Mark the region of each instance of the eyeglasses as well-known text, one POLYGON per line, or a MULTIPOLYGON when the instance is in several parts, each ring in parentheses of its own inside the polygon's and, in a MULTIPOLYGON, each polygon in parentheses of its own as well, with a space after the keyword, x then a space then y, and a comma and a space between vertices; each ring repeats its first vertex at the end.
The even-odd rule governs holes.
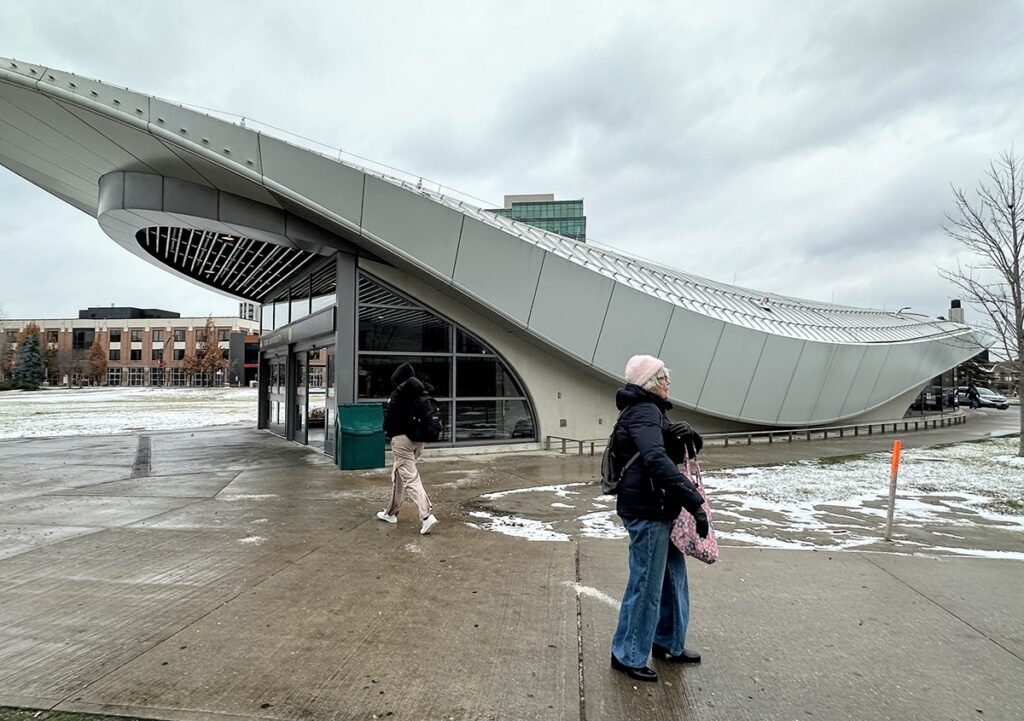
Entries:
POLYGON ((654 378, 658 381, 662 381, 670 382, 670 379, 668 375, 663 373, 660 373, 654 378))

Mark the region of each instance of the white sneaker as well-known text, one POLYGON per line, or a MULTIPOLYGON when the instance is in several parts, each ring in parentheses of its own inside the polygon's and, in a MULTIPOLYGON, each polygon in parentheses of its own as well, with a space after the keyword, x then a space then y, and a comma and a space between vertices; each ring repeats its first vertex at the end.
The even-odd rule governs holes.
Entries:
POLYGON ((429 534, 432 528, 439 522, 437 518, 432 514, 425 519, 423 519, 420 534, 425 535, 429 534))
POLYGON ((397 524, 398 520, 397 515, 389 515, 386 511, 382 510, 377 512, 376 515, 377 519, 392 524, 397 524))

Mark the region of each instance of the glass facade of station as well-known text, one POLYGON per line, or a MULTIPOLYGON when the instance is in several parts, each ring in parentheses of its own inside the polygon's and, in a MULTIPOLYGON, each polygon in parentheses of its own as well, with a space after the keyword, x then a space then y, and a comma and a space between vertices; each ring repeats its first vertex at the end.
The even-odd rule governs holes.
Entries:
POLYGON ((521 383, 496 353, 467 331, 366 274, 361 274, 359 281, 358 324, 358 376, 357 389, 359 402, 386 402, 391 390, 390 375, 404 362, 412 363, 419 378, 430 386, 443 414, 445 429, 440 442, 454 443, 531 441, 535 439, 534 415, 521 383))
MULTIPOLYGON (((410 362, 441 408, 444 430, 436 445, 531 442, 536 439, 535 414, 521 381, 497 353, 468 331, 364 271, 357 271, 355 306, 340 311, 354 315, 355 335, 353 371, 354 402, 385 404, 392 390, 390 377, 401 364, 410 362)), ((261 354, 263 405, 260 426, 297 442, 315 446, 330 454, 334 452, 334 424, 339 396, 335 375, 338 358, 333 331, 338 309, 325 300, 337 301, 333 276, 323 266, 296 280, 280 298, 263 306, 265 330, 294 342, 280 342, 264 349, 261 354), (301 290, 314 291, 302 298, 301 290)))

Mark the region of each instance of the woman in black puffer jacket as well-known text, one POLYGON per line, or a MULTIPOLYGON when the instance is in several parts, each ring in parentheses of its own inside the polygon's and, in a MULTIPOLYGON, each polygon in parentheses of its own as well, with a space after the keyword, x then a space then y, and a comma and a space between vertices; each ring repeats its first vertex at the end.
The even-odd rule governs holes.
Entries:
POLYGON ((689 599, 684 555, 671 543, 670 535, 673 522, 683 507, 695 517, 699 534, 707 536, 708 520, 702 508, 703 499, 688 478, 680 472, 666 452, 664 436, 670 425, 665 413, 673 405, 668 401, 670 378, 663 362, 653 356, 638 355, 629 358, 625 373, 627 384, 616 394, 616 404, 621 412, 615 430, 615 468, 625 468, 618 487, 617 510, 629 535, 629 576, 611 649, 611 666, 638 680, 657 681, 657 674, 647 664, 649 654, 672 662, 691 663, 700 661, 700 655, 683 647, 689 616, 689 599))

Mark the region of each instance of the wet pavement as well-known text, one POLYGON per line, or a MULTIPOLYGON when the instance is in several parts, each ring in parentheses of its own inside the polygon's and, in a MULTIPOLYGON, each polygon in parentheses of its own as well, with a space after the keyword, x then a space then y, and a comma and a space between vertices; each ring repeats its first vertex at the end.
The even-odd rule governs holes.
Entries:
MULTIPOLYGON (((706 449, 704 463, 723 538, 722 560, 713 566, 690 563, 693 616, 688 643, 705 653, 702 665, 682 670, 660 662, 661 683, 639 685, 608 669, 608 647, 625 578, 626 547, 608 499, 597 495, 597 458, 536 452, 425 459, 421 468, 441 524, 423 538, 408 505, 395 527, 372 518, 388 497, 388 471, 339 472, 327 458, 256 430, 228 430, 0 441, 0 705, 174 719, 785 719, 1019 719, 1024 717, 1024 619, 1020 612, 1024 561, 1008 558, 962 557, 937 545, 1024 553, 1021 528, 992 522, 970 503, 943 505, 937 517, 904 515, 895 545, 880 540, 871 501, 816 509, 815 526, 793 530, 794 516, 744 501, 746 493, 714 489, 739 468, 884 452, 893 436, 706 449), (855 527, 870 542, 844 550, 824 542, 855 527), (767 547, 780 539, 806 544, 806 550, 767 547)), ((965 426, 901 435, 906 448, 924 448, 1018 431, 1015 413, 977 412, 965 426)), ((925 488, 904 500, 923 504, 951 494, 925 488)))

